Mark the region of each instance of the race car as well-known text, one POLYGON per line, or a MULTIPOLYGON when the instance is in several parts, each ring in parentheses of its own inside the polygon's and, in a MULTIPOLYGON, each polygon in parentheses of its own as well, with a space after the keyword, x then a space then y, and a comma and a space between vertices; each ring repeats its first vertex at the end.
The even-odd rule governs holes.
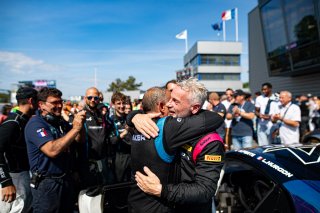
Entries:
POLYGON ((311 213, 320 212, 320 143, 312 143, 308 144, 300 144, 292 146, 288 146, 278 145, 259 147, 251 149, 237 150, 227 152, 225 164, 223 170, 223 177, 218 191, 216 195, 216 201, 217 211, 222 212, 230 212, 234 213, 239 212, 296 212, 311 213))

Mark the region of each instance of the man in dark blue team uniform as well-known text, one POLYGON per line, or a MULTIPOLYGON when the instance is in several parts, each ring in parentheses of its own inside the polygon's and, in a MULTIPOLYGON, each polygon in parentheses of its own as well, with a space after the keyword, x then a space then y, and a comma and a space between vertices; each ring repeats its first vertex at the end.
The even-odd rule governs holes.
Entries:
POLYGON ((85 111, 77 113, 74 118, 72 127, 61 118, 61 111, 63 106, 63 102, 61 98, 62 94, 60 90, 53 88, 44 88, 39 91, 38 100, 39 111, 37 111, 35 116, 30 119, 25 129, 25 137, 27 146, 30 168, 32 175, 30 184, 33 197, 33 212, 36 213, 50 212, 54 213, 63 212, 73 212, 73 195, 72 182, 70 178, 71 166, 71 159, 70 146, 75 140, 79 140, 80 134, 85 117, 85 111))

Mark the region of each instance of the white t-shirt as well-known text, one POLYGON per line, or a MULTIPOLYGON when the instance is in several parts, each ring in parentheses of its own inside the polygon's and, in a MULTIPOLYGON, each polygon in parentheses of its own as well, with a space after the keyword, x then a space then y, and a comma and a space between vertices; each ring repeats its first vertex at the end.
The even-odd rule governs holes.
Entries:
MULTIPOLYGON (((296 143, 299 143, 299 126, 297 127, 290 126, 282 122, 280 129, 279 136, 280 134, 281 141, 283 144, 288 145, 296 143)), ((274 109, 273 108, 275 114, 279 113, 281 114, 279 115, 285 119, 301 122, 301 111, 299 107, 295 104, 293 104, 290 102, 284 107, 283 108, 280 104, 278 110, 274 109)))
MULTIPOLYGON (((221 102, 225 107, 227 112, 228 112, 228 110, 231 104, 232 103, 227 100, 225 100, 221 102)), ((226 128, 230 128, 231 126, 231 124, 232 120, 225 119, 225 126, 226 128)))
MULTIPOLYGON (((269 100, 269 97, 264 96, 266 95, 261 95, 256 98, 255 106, 256 108, 260 108, 260 114, 265 114, 265 110, 269 100)), ((267 125, 269 121, 270 120, 265 120, 261 118, 260 117, 258 125, 267 125)), ((270 114, 270 111, 269 112, 270 114)))

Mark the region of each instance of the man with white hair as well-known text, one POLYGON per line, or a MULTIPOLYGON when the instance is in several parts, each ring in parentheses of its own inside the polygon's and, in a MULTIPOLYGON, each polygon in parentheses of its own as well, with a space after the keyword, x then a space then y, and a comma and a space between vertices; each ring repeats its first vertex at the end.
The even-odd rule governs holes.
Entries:
MULTIPOLYGON (((170 203, 175 203, 175 212, 212 212, 212 198, 217 188, 218 181, 223 164, 224 158, 224 144, 215 139, 209 138, 208 142, 201 140, 204 143, 199 143, 199 139, 206 135, 203 131, 199 131, 197 137, 188 138, 191 132, 187 129, 176 136, 177 129, 168 126, 164 122, 163 136, 164 144, 166 144, 165 148, 172 154, 172 148, 180 148, 177 160, 175 172, 173 172, 180 180, 178 184, 170 184, 160 183, 160 179, 145 166, 144 171, 145 175, 140 172, 136 172, 136 180, 140 189, 149 194, 154 195, 170 203), (184 139, 184 144, 173 144, 177 139, 184 139), (198 144, 205 144, 202 149, 198 149, 198 144), (195 152, 199 152, 196 158, 195 152)), ((207 91, 205 87, 195 79, 192 78, 178 83, 171 93, 171 97, 167 105, 169 109, 169 114, 173 116, 179 122, 185 122, 185 118, 189 116, 192 117, 200 112, 203 104, 207 96, 207 91)), ((212 124, 216 123, 218 128, 224 120, 217 114, 217 121, 212 124)), ((135 117, 132 121, 136 125, 137 122, 146 123, 135 117)), ((208 125, 206 117, 202 128, 208 125)), ((138 131, 143 132, 149 132, 146 130, 138 131)))
POLYGON ((279 130, 279 134, 281 141, 282 144, 287 145, 293 144, 295 143, 299 143, 299 127, 301 120, 301 111, 299 107, 291 102, 292 100, 292 94, 288 91, 282 91, 280 94, 280 101, 281 105, 277 108, 273 112, 271 117, 273 122, 278 122, 280 126, 279 130))

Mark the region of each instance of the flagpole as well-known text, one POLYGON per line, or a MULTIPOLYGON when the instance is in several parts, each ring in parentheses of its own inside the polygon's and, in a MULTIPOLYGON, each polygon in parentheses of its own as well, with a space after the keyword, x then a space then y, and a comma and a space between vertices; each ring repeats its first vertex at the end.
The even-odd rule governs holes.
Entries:
POLYGON ((94 84, 97 89, 97 79, 96 68, 93 70, 95 71, 94 74, 94 84))
POLYGON ((238 8, 235 8, 235 28, 236 38, 236 42, 238 42, 238 8))
POLYGON ((225 20, 223 20, 223 40, 226 41, 226 33, 225 20))
POLYGON ((186 34, 185 45, 185 53, 189 52, 188 51, 188 34, 186 30, 186 34))

